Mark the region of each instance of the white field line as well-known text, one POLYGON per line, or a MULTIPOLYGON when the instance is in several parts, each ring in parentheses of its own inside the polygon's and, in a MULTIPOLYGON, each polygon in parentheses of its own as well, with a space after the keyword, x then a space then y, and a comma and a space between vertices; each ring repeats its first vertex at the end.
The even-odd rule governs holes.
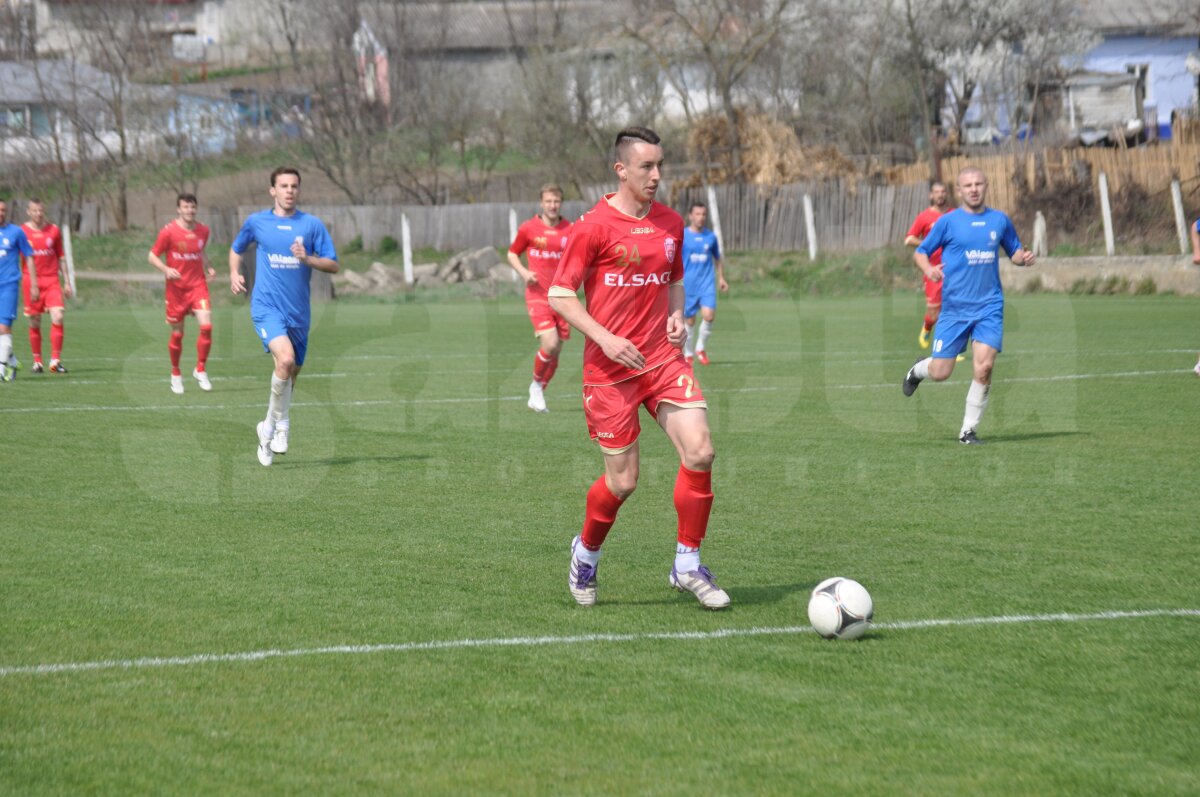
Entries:
MULTIPOLYGON (((72 412, 118 412, 204 410, 221 410, 261 408, 262 402, 233 404, 177 404, 86 406, 56 406, 0 408, 0 414, 67 413, 72 412)), ((292 407, 332 407, 341 408, 398 405, 436 405, 492 402, 497 401, 526 401, 527 395, 507 396, 469 396, 449 398, 429 398, 293 402, 292 407)), ((1082 374, 1070 374, 1036 377, 1017 377, 999 380, 998 384, 1013 383, 1050 382, 1113 378, 1131 378, 1192 373, 1191 368, 1082 374)), ((795 387, 766 386, 748 388, 706 389, 706 395, 794 391, 795 387)), ((844 384, 826 385, 827 390, 899 389, 900 383, 898 379, 893 382, 858 384, 844 384)), ((554 395, 553 398, 567 400, 579 394, 574 392, 554 395)), ((942 386, 954 384, 946 381, 942 386)))
MULTIPOLYGON (((252 662, 270 659, 330 655, 354 655, 516 647, 537 647, 580 644, 652 641, 699 641, 741 637, 795 635, 813 632, 810 626, 782 626, 706 631, 651 632, 620 634, 605 633, 568 636, 544 636, 473 639, 436 640, 420 642, 362 645, 345 645, 292 649, 271 649, 236 653, 206 654, 172 657, 154 657, 0 667, 0 677, 124 669, 182 667, 207 664, 252 662)), ((1151 610, 1113 611, 1081 614, 1061 613, 1037 615, 1009 615, 967 618, 953 618, 877 623, 872 627, 879 630, 898 631, 945 627, 961 627, 1059 622, 1063 623, 1163 617, 1200 617, 1200 609, 1155 609, 1151 610)))

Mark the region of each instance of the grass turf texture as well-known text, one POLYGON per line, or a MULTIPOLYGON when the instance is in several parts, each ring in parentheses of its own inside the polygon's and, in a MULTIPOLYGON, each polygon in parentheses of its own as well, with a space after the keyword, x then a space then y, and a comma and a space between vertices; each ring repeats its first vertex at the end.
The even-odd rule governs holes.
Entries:
MULTIPOLYGON (((265 412, 269 368, 242 306, 218 308, 210 394, 189 379, 196 326, 190 321, 184 350, 185 396, 167 390, 166 329, 158 309, 87 309, 68 316, 67 377, 29 375, 0 389, 8 470, 0 551, 0 666, 385 643, 802 626, 808 589, 829 574, 856 577, 874 594, 878 621, 1196 607, 1197 444, 1196 301, 1177 297, 1011 296, 1005 342, 978 449, 956 444, 970 366, 904 400, 899 381, 915 356, 920 300, 910 295, 869 299, 722 300, 710 347, 714 365, 700 369, 718 453, 713 520, 705 558, 734 599, 729 612, 711 614, 666 587, 674 543, 674 451, 643 414, 641 487, 621 511, 600 570, 600 604, 576 608, 566 590, 567 544, 581 522, 584 491, 602 468, 585 431, 578 393, 581 340, 569 341, 543 417, 523 407, 534 345, 520 301, 395 305, 342 303, 319 308, 293 411, 292 451, 266 470, 255 462, 253 425, 265 412)), ((826 642, 813 633, 302 656, 264 661, 0 676, 0 794, 496 793, 501 794, 725 793, 1194 794, 1200 733, 1200 618, 1158 618, 875 631, 860 643, 826 642)))

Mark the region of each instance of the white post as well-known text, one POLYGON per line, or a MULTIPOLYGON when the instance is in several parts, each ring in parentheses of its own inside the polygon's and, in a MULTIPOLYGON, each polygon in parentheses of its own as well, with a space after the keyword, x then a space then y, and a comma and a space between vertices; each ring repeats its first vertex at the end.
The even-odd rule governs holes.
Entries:
MULTIPOLYGON (((518 231, 518 217, 516 209, 510 207, 509 214, 509 242, 515 241, 518 231)), ((519 280, 519 276, 515 269, 510 269, 510 281, 515 282, 519 280)))
POLYGON ((1182 197, 1180 180, 1176 179, 1171 182, 1171 188, 1175 220, 1181 250, 1181 254, 1189 254, 1190 250, 1189 238, 1182 197))
POLYGON ((725 246, 723 238, 719 212, 714 187, 708 186, 706 192, 708 206, 712 224, 712 228, 717 239, 718 246, 721 252, 722 258, 726 257, 725 246))
POLYGON ((404 278, 407 285, 413 285, 414 279, 411 233, 410 224, 406 214, 402 214, 401 219, 402 249, 404 278))
POLYGON ((73 248, 71 234, 71 225, 70 214, 68 211, 68 218, 66 223, 62 228, 64 255, 67 273, 67 279, 70 289, 72 297, 77 298, 73 252, 73 248))
POLYGON ((1033 229, 1033 236, 1032 251, 1036 257, 1046 257, 1048 253, 1047 230, 1047 223, 1044 214, 1040 210, 1036 211, 1033 229))
POLYGON ((810 259, 815 260, 817 256, 817 244, 814 214, 811 197, 808 193, 803 195, 803 204, 810 259))
POLYGON ((1111 207, 1109 197, 1107 176, 1102 171, 1099 175, 1099 186, 1101 202, 1102 218, 1104 229, 1106 250, 1107 256, 1113 256, 1115 252, 1115 245, 1113 229, 1111 207))

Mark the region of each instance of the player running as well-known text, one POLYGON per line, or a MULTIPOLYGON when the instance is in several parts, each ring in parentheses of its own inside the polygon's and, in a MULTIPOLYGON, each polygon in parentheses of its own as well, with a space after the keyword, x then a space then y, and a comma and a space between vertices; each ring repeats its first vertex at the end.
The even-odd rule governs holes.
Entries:
POLYGON ((185 393, 180 366, 185 317, 193 314, 200 326, 196 345, 196 365, 191 374, 203 391, 211 391, 212 385, 206 371, 206 361, 212 346, 212 315, 207 279, 217 275, 204 250, 211 234, 208 227, 196 221, 198 202, 194 195, 184 193, 177 197, 177 217, 162 228, 148 256, 148 262, 166 276, 165 298, 167 322, 171 327, 168 349, 171 365, 170 388, 175 395, 185 393))
POLYGON ((534 331, 539 340, 539 348, 535 356, 527 406, 536 412, 548 412, 543 392, 556 371, 562 344, 570 336, 570 325, 551 309, 547 297, 547 290, 558 266, 572 225, 559 215, 564 193, 556 184, 545 184, 540 191, 540 212, 520 225, 507 254, 508 262, 525 283, 525 300, 534 331), (527 254, 529 267, 522 266, 521 253, 527 254))
POLYGON ((987 405, 993 367, 997 354, 1001 351, 1004 299, 1000 281, 998 251, 1002 248, 1016 266, 1032 266, 1036 260, 1033 253, 1024 249, 1008 215, 985 206, 987 179, 980 169, 967 167, 958 175, 958 190, 962 203, 960 210, 940 217, 914 254, 914 261, 929 280, 944 282, 942 311, 935 327, 932 356, 918 360, 907 373, 903 383, 904 396, 911 396, 925 378, 943 382, 953 372, 956 355, 962 351, 969 336, 973 340, 973 380, 967 394, 966 409, 958 442, 969 445, 979 444, 976 428, 987 405), (931 263, 931 254, 939 248, 943 249, 943 263, 939 266, 931 263))
MULTIPOLYGON (((1190 229, 1190 236, 1192 248, 1192 263, 1195 265, 1200 265, 1200 218, 1198 218, 1190 229)), ((1200 361, 1199 359, 1193 370, 1196 375, 1200 377, 1200 361)))
POLYGON ((620 186, 575 223, 560 265, 548 292, 551 307, 586 337, 583 371, 584 410, 589 432, 604 454, 605 472, 588 490, 582 533, 572 540, 569 579, 570 592, 579 605, 594 605, 597 592, 597 570, 602 546, 622 504, 636 488, 639 472, 639 407, 643 405, 666 433, 680 455, 681 463, 673 493, 678 517, 676 557, 668 578, 671 587, 692 592, 706 609, 722 609, 731 603, 728 594, 717 586, 710 571, 700 563, 700 545, 706 534, 712 502, 711 471, 714 455, 704 397, 679 349, 685 339, 682 241, 684 224, 676 212, 654 201, 661 177, 663 152, 658 135, 645 127, 622 129, 615 141, 615 167, 620 186), (586 308, 576 295, 582 285, 587 303, 586 308))
MULTIPOLYGON (((917 215, 907 234, 904 245, 915 248, 920 245, 938 219, 950 211, 948 190, 943 182, 933 182, 930 189, 930 206, 917 215)), ((942 282, 923 277, 926 302, 926 311, 918 341, 921 349, 930 349, 930 335, 940 312, 942 301, 942 282)), ((940 247, 929 256, 931 265, 938 266, 942 263, 942 252, 940 247)))
POLYGON ((32 373, 43 373, 41 316, 48 310, 51 317, 51 354, 49 372, 66 374, 67 370, 61 361, 64 337, 65 295, 71 295, 64 254, 61 230, 55 224, 47 222, 44 204, 39 199, 31 199, 26 206, 27 221, 21 226, 34 251, 33 258, 27 258, 28 279, 24 284, 24 315, 30 320, 28 333, 33 361, 31 368, 32 373))
POLYGON ((684 348, 685 361, 690 364, 695 356, 703 366, 709 364, 706 347, 715 315, 718 288, 721 292, 727 292, 729 287, 724 277, 723 261, 716 233, 706 227, 707 208, 704 203, 694 202, 689 209, 688 226, 684 232, 683 249, 685 299, 684 316, 687 327, 687 338, 684 348), (695 320, 698 313, 702 316, 697 332, 695 320))
POLYGON ((14 354, 12 334, 12 325, 16 317, 22 272, 21 257, 32 258, 34 252, 22 228, 7 221, 8 205, 5 199, 0 199, 0 382, 12 382, 20 365, 14 354))
POLYGON ((290 403, 295 383, 306 356, 311 315, 310 288, 312 268, 333 274, 340 270, 336 252, 325 225, 317 218, 297 209, 300 192, 300 173, 296 168, 280 167, 272 172, 269 192, 275 202, 273 208, 257 212, 247 218, 232 245, 229 258, 231 289, 235 295, 246 291, 245 279, 240 271, 244 253, 251 243, 257 244, 255 277, 251 302, 251 319, 265 351, 273 356, 274 366, 266 418, 256 426, 258 444, 257 453, 260 465, 271 466, 274 454, 287 454, 290 428, 290 403))

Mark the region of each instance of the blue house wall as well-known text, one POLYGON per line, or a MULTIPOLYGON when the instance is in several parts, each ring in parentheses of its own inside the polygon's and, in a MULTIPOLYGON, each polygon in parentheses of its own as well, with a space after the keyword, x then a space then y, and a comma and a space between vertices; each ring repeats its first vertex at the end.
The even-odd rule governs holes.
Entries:
POLYGON ((1173 111, 1196 106, 1197 100, 1197 77, 1188 72, 1185 66, 1186 56, 1200 45, 1197 39, 1180 37, 1172 38, 1148 36, 1113 36, 1106 39, 1086 54, 1083 68, 1093 71, 1124 73, 1131 67, 1147 65, 1145 103, 1156 107, 1159 137, 1168 139, 1171 135, 1170 124, 1173 111))
POLYGON ((187 135, 196 153, 203 156, 220 154, 236 148, 239 123, 237 105, 231 100, 223 100, 181 92, 168 121, 168 127, 172 133, 187 135))

